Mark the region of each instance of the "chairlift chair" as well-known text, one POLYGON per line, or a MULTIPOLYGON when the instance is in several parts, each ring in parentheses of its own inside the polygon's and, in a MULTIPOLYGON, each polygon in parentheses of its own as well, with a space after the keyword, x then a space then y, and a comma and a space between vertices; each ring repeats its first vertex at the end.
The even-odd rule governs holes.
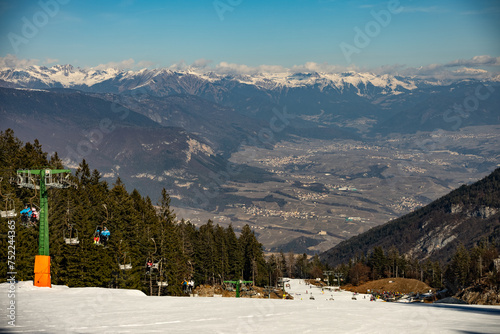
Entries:
MULTIPOLYGON (((0 195, 5 198, 5 210, 0 210, 0 217, 5 218, 13 218, 17 216, 17 213, 15 209, 15 204, 14 200, 10 198, 10 194, 3 195, 1 192, 1 186, 0 188, 0 195)), ((0 183, 3 179, 3 177, 0 177, 0 183)))
POLYGON ((70 202, 68 199, 68 206, 66 214, 66 221, 67 227, 68 228, 63 231, 63 238, 66 244, 71 245, 78 245, 79 243, 78 235, 78 231, 70 222, 70 202))
MULTIPOLYGON (((119 264, 119 268, 122 270, 130 270, 132 269, 132 265, 130 261, 130 256, 129 258, 129 263, 119 264)), ((126 258, 126 257, 124 254, 124 262, 126 258)))
POLYGON ((67 236, 66 231, 65 229, 63 236, 63 237, 66 244, 71 245, 78 245, 79 243, 78 235, 78 231, 71 226, 68 229, 69 232, 67 236), (74 229, 74 234, 73 232, 74 229))
POLYGON ((130 263, 126 264, 121 265, 123 264, 121 264, 119 265, 121 270, 128 270, 132 269, 132 264, 130 263))
POLYGON ((9 195, 6 195, 5 204, 5 210, 1 210, 0 212, 0 216, 3 218, 13 218, 17 216, 17 213, 15 209, 15 205, 14 200, 9 198, 9 195))
MULTIPOLYGON (((95 246, 96 245, 101 246, 105 246, 105 243, 102 242, 101 232, 102 232, 107 222, 108 222, 109 216, 108 210, 106 204, 102 204, 106 212, 106 217, 104 221, 99 225, 97 225, 93 236, 95 246)), ((106 244, 108 240, 109 239, 106 239, 106 244)))
POLYGON ((13 218, 17 216, 17 214, 15 210, 7 210, 3 211, 0 211, 0 216, 3 218, 13 218))
POLYGON ((97 225, 93 236, 94 244, 100 246, 102 246, 100 233, 101 231, 100 227, 101 226, 97 225))
POLYGON ((16 213, 15 207, 14 200, 9 198, 7 194, 6 196, 5 203, 5 210, 1 210, 0 212, 0 216, 3 218, 13 218, 17 216, 17 211, 16 213))

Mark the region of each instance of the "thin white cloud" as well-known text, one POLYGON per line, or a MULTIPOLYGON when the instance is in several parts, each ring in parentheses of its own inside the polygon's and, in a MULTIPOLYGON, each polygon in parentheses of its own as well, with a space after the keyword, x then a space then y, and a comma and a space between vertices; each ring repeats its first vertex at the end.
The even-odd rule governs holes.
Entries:
POLYGON ((465 66, 500 66, 500 57, 492 57, 488 55, 482 55, 478 56, 474 56, 473 58, 469 59, 461 59, 455 60, 444 65, 444 66, 448 67, 465 66))
POLYGON ((36 65, 40 62, 36 59, 18 59, 16 55, 8 54, 4 57, 0 57, 0 68, 9 68, 14 69, 25 68, 29 66, 36 65))
POLYGON ((177 71, 183 71, 187 69, 189 67, 184 60, 180 60, 182 61, 177 62, 168 67, 170 70, 177 71))
POLYGON ((134 59, 132 58, 128 58, 130 59, 123 60, 119 62, 116 62, 112 61, 104 64, 100 64, 91 68, 98 70, 102 70, 106 69, 113 68, 121 70, 130 69, 140 69, 150 67, 154 65, 154 63, 150 61, 140 61, 136 63, 134 59))
POLYGON ((461 79, 496 80, 497 80, 500 71, 494 69, 500 66, 500 57, 494 57, 487 55, 475 56, 469 59, 458 59, 442 64, 431 64, 417 68, 404 65, 393 65, 380 67, 371 71, 376 74, 387 74, 403 76, 408 76, 426 79, 454 80, 461 79))
POLYGON ((278 65, 261 65, 254 67, 242 64, 238 64, 225 62, 221 62, 216 65, 213 71, 220 74, 241 75, 250 75, 260 73, 283 73, 289 71, 285 67, 278 65))
POLYGON ((209 66, 212 62, 212 60, 209 60, 202 58, 201 59, 195 60, 192 65, 193 67, 200 68, 205 68, 209 66))
POLYGON ((322 63, 308 62, 302 65, 295 65, 290 69, 294 72, 316 72, 333 73, 337 73, 344 72, 350 70, 354 70, 354 66, 347 67, 335 65, 333 65, 326 63, 322 63))
POLYGON ((220 63, 216 65, 215 70, 216 72, 226 74, 246 74, 248 75, 257 73, 257 69, 255 67, 251 67, 243 64, 237 64, 224 62, 220 62, 220 63))

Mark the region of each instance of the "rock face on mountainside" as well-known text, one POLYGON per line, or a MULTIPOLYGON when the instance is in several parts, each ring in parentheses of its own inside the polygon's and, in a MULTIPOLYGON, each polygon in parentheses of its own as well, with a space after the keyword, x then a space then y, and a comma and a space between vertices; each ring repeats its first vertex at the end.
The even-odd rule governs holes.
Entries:
POLYGON ((483 179, 469 186, 463 186, 424 207, 402 217, 371 229, 361 234, 343 242, 320 255, 321 260, 331 265, 346 263, 357 255, 366 254, 378 245, 386 249, 393 245, 402 253, 421 260, 425 259, 438 260, 446 262, 450 259, 457 245, 461 243, 470 248, 483 238, 491 242, 500 242, 500 167, 483 179))
POLYGON ((469 287, 458 293, 455 297, 459 298, 469 304, 486 305, 500 305, 500 291, 498 286, 490 286, 486 284, 482 283, 477 284, 469 287))

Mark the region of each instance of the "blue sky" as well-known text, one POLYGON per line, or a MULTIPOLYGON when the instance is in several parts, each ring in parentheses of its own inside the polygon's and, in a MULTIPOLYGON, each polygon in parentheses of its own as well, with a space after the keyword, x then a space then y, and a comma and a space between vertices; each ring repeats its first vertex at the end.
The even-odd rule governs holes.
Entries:
POLYGON ((490 56, 485 64, 497 70, 500 53, 500 1, 475 0, 433 1, 422 0, 378 1, 302 0, 273 1, 249 0, 123 1, 61 0, 22 1, 0 1, 0 57, 8 57, 22 63, 43 65, 68 64, 83 67, 93 67, 103 64, 134 68, 143 67, 167 67, 177 64, 234 64, 249 66, 272 65, 290 68, 309 63, 367 69, 396 66, 418 67, 439 64, 447 66, 458 60, 470 60, 478 56, 490 56), (382 15, 382 25, 374 16, 374 12, 382 15))

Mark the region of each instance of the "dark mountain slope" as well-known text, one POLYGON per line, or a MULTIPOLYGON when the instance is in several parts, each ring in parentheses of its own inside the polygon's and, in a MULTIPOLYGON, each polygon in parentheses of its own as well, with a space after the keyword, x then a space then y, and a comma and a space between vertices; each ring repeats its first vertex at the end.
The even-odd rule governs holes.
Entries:
POLYGON ((259 130, 267 126, 265 122, 253 119, 242 115, 232 109, 193 95, 184 94, 161 97, 150 95, 142 95, 138 96, 127 94, 116 95, 110 94, 96 94, 93 96, 116 102, 164 126, 173 126, 180 127, 191 133, 199 135, 217 151, 228 155, 237 150, 242 142, 249 142, 248 137, 255 137, 259 130))
POLYGON ((500 111, 498 107, 500 100, 499 87, 497 83, 484 83, 474 80, 455 83, 451 86, 441 86, 416 90, 409 95, 395 99, 390 103, 390 108, 371 132, 384 134, 393 132, 400 133, 413 133, 419 131, 435 131, 439 129, 450 131, 454 131, 461 127, 491 124, 498 124, 500 120, 500 111))
MULTIPOLYGON (((0 88, 0 123, 2 131, 10 127, 24 141, 39 140, 49 152, 57 151, 59 156, 68 167, 76 167, 84 158, 94 168, 100 170, 107 179, 113 180, 119 175, 126 184, 136 187, 151 198, 157 198, 163 187, 168 189, 174 201, 191 197, 194 191, 214 183, 213 176, 230 165, 228 161, 215 153, 213 148, 197 136, 177 127, 163 126, 142 115, 115 103, 86 95, 77 91, 63 90, 56 92, 0 88)), ((247 177, 256 181, 268 177, 267 173, 255 168, 240 166, 241 173, 233 177, 247 177)))
POLYGON ((402 253, 410 255, 418 259, 427 259, 448 261, 459 243, 463 243, 468 248, 483 238, 492 241, 500 242, 500 168, 485 178, 471 185, 463 186, 422 208, 404 216, 380 226, 375 227, 366 232, 342 242, 333 248, 321 254, 320 258, 325 262, 331 265, 346 263, 357 255, 366 254, 378 245, 388 250, 393 244, 402 253))

